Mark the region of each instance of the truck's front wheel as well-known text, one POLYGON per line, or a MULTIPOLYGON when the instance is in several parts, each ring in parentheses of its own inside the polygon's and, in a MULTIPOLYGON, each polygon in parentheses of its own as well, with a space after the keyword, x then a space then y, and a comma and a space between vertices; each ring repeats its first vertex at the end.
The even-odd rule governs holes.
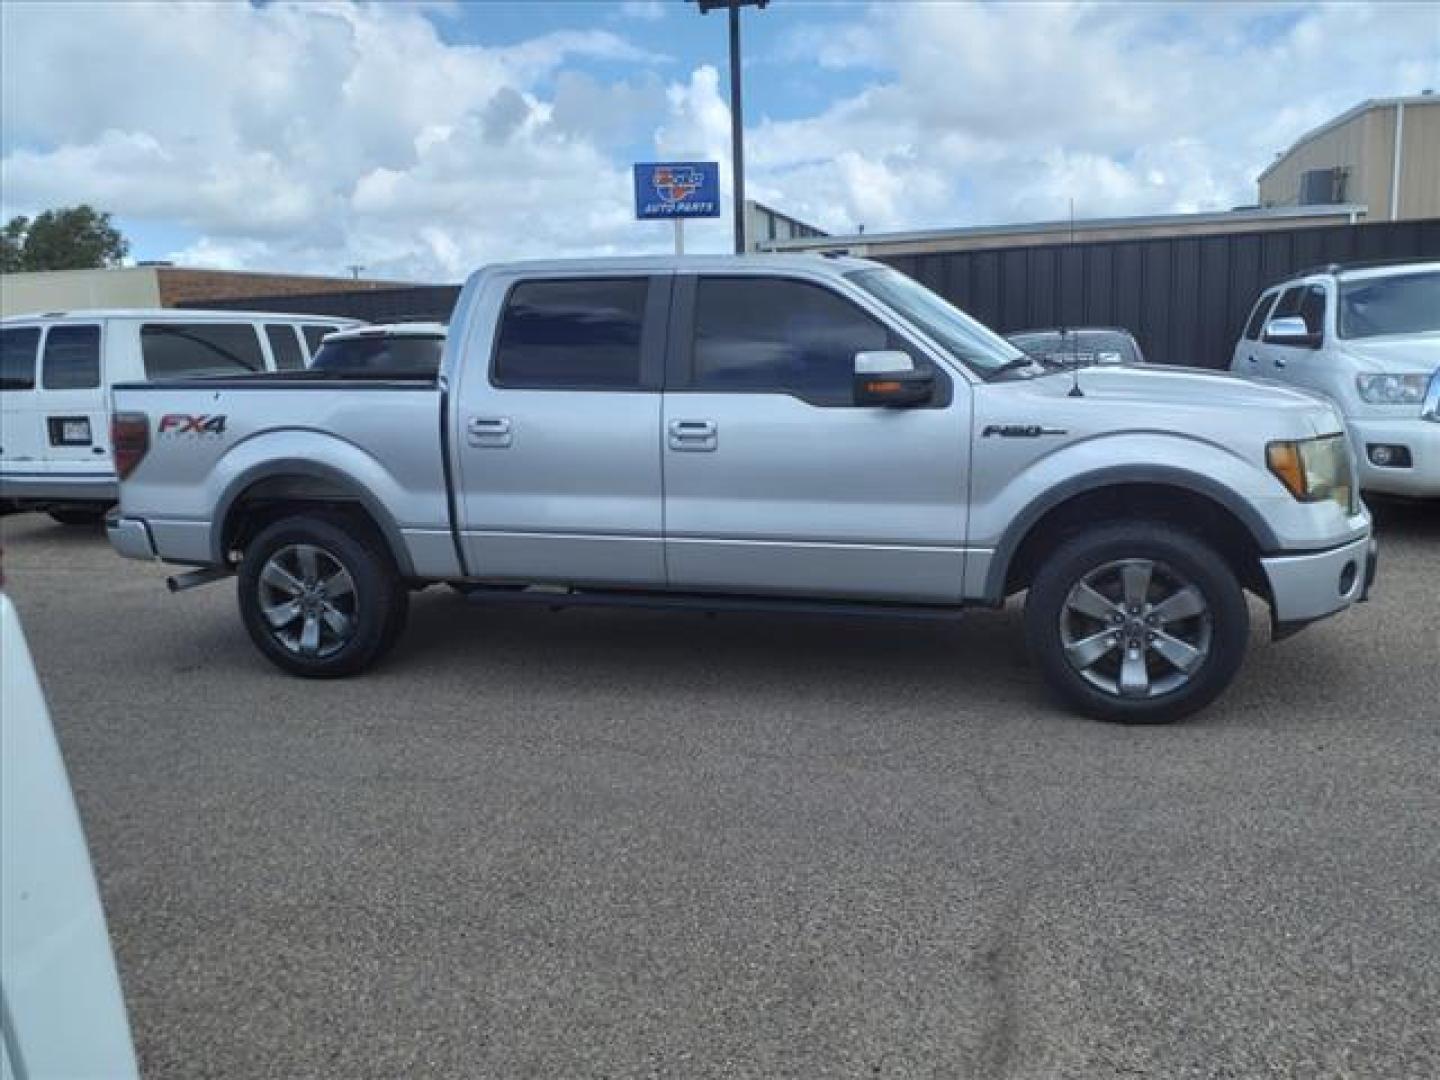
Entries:
POLYGON ((1036 572, 1026 603, 1026 629, 1030 648, 1048 683, 1064 700, 1084 713, 1103 719, 1132 723, 1172 722, 1205 706, 1225 689, 1238 671, 1248 642, 1249 616, 1243 593, 1232 569, 1218 553, 1186 532, 1155 523, 1127 522, 1090 530, 1063 543, 1036 572))
POLYGON ((304 515, 282 519, 261 531, 247 547, 238 574, 238 598, 243 621, 255 645, 277 666, 297 675, 327 677, 356 674, 376 662, 393 644, 403 624, 408 604, 407 592, 380 540, 368 531, 325 516, 304 515))

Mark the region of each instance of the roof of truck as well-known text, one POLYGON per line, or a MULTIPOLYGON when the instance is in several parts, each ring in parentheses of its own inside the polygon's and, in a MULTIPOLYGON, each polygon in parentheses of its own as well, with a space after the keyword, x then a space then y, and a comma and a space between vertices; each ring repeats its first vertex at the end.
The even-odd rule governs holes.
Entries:
POLYGON ((398 322, 386 324, 365 324, 340 330, 326 336, 325 341, 339 341, 385 337, 445 337, 447 333, 446 325, 439 322, 398 322))
POLYGON ((882 265, 873 261, 835 253, 780 254, 761 252, 742 255, 670 255, 618 256, 552 260, 531 260, 492 264, 481 268, 480 273, 495 272, 555 273, 604 271, 609 270, 632 272, 712 272, 730 269, 801 269, 812 270, 820 266, 832 267, 838 271, 872 268, 882 265))

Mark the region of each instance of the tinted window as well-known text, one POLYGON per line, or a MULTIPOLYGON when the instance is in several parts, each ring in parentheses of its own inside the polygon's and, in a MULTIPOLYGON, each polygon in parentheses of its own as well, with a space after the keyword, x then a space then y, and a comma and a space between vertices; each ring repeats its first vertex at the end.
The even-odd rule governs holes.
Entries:
POLYGON ((851 303, 824 287, 802 282, 753 277, 703 278, 697 283, 692 385, 703 390, 760 390, 790 393, 818 405, 852 405, 855 353, 903 347, 885 327, 851 303))
POLYGON ((1275 294, 1271 293, 1262 296, 1255 306, 1244 332, 1244 338, 1251 340, 1255 340, 1259 338, 1266 320, 1266 314, 1275 298, 1275 294))
POLYGON ((365 337, 333 339, 323 345, 312 361, 311 370, 375 375, 390 374, 402 376, 434 376, 438 371, 444 344, 444 338, 408 335, 378 335, 365 337))
POLYGON ((141 344, 145 370, 147 379, 162 379, 206 375, 233 375, 264 371, 265 367, 255 326, 247 323, 144 324, 141 329, 141 344))
POLYGON ((1300 286, 1293 286, 1285 291, 1281 296, 1271 316, 1272 319, 1290 316, 1295 316, 1299 314, 1302 298, 1306 287, 1300 286))
POLYGON ((1298 314, 1304 319, 1308 332, 1312 334, 1322 334, 1324 327, 1326 297, 1324 287, 1320 285, 1312 285, 1306 287, 1301 297, 1298 314))
POLYGON ((51 326, 45 341, 42 365, 42 385, 48 389, 81 389, 98 387, 100 382, 100 327, 95 325, 63 326, 51 326))
POLYGON ((304 367, 304 360, 295 328, 289 325, 277 324, 268 324, 265 329, 273 359, 278 370, 298 370, 304 367))
POLYGON ((40 336, 40 329, 36 327, 27 327, 0 330, 0 390, 28 390, 34 388, 36 354, 40 336))
POLYGON ((1391 334, 1408 334, 1440 331, 1440 272, 1424 272, 1350 281, 1340 283, 1338 318, 1340 337, 1359 338, 1391 334))
POLYGON ((308 349, 312 358, 318 351, 325 336, 336 331, 337 327, 330 325, 307 325, 302 329, 308 349))
POLYGON ((500 328, 494 365, 494 379, 497 385, 526 388, 632 388, 640 386, 641 335, 648 288, 647 278, 536 281, 519 284, 510 293, 500 328))
POLYGON ((1008 335, 1008 340, 1031 355, 1063 364, 1137 364, 1143 361, 1138 345, 1130 334, 1122 331, 1079 329, 1062 333, 1058 331, 1041 331, 1008 335))

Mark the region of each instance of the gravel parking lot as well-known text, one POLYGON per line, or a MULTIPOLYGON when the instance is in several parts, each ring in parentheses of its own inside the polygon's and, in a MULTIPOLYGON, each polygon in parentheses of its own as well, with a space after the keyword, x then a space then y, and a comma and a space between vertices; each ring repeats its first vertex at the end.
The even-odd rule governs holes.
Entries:
POLYGON ((169 597, 162 567, 120 561, 97 534, 31 515, 4 518, 5 572, 39 665, 89 834, 143 1066, 148 1077, 1253 1077, 1437 1077, 1440 1058, 1440 514, 1396 506, 1384 511, 1377 599, 1274 648, 1258 621, 1247 669, 1216 708, 1177 728, 1125 729, 1077 719, 1053 707, 1024 658, 1018 608, 948 626, 633 612, 480 610, 439 588, 417 595, 406 639, 382 670, 359 680, 314 684, 280 675, 249 646, 228 583, 169 597))

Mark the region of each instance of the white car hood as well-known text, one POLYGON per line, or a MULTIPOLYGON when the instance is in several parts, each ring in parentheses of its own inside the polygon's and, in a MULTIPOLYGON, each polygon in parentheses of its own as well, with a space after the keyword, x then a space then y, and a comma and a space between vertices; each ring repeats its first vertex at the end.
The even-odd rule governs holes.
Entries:
POLYGON ((1354 361, 1357 372, 1372 373, 1428 373, 1440 368, 1440 331, 1425 334, 1399 335, 1360 339, 1342 339, 1336 342, 1337 348, 1354 361))

